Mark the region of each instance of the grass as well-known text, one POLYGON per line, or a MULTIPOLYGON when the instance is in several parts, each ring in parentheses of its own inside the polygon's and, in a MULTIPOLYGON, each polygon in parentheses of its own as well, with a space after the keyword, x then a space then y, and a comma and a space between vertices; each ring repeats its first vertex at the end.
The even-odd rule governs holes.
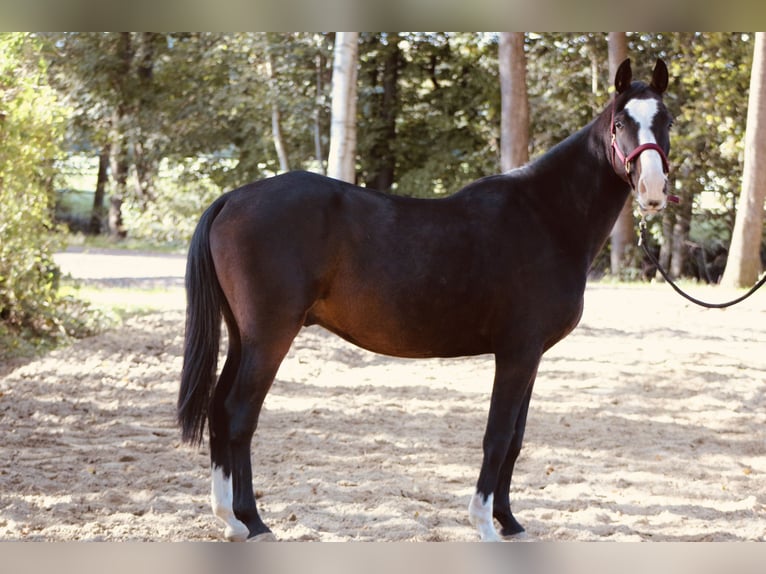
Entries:
POLYGON ((130 238, 120 239, 116 239, 106 235, 91 236, 80 233, 68 234, 65 242, 68 247, 80 247, 85 250, 92 249, 115 249, 128 251, 161 253, 170 254, 179 254, 184 255, 188 247, 186 243, 174 242, 160 242, 143 239, 130 238))
POLYGON ((83 284, 70 280, 65 280, 62 284, 60 292, 62 296, 71 296, 86 302, 93 308, 102 313, 112 322, 116 325, 133 316, 173 310, 183 310, 185 306, 185 295, 183 287, 150 288, 128 287, 105 287, 83 284))
MULTIPOLYGON (((104 314, 115 323, 119 323, 131 316, 171 310, 181 310, 185 308, 185 293, 182 286, 143 287, 139 286, 108 286, 86 282, 67 276, 62 278, 59 292, 62 297, 70 296, 86 302, 93 308, 104 314)), ((187 246, 133 239, 116 241, 106 236, 88 236, 81 234, 71 234, 66 237, 66 245, 81 247, 85 251, 102 249, 171 254, 185 254, 187 246)))

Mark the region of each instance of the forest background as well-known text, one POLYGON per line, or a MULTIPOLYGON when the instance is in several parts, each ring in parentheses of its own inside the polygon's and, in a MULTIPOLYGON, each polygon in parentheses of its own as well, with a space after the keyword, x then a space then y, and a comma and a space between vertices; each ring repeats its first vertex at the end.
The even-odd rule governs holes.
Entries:
MULTIPOLYGON (((332 167, 333 81, 337 40, 335 33, 124 33, 0 33, 0 335, 5 353, 12 353, 18 342, 92 333, 98 326, 79 300, 60 294, 60 274, 51 256, 75 236, 103 236, 116 243, 137 240, 184 250, 199 215, 218 194, 242 184, 294 168, 326 173, 332 167)), ((392 193, 416 197, 441 197, 480 177, 501 171, 503 114, 501 33, 362 33, 354 37, 354 90, 349 115, 353 127, 352 178, 356 183, 392 193)), ((627 33, 623 39, 637 77, 646 77, 659 56, 668 62, 672 83, 665 101, 675 118, 671 141, 671 186, 682 201, 652 221, 651 229, 664 261, 675 275, 717 284, 725 270, 742 185, 749 97, 756 35, 745 33, 627 33)), ((527 113, 528 158, 533 159, 589 122, 611 98, 610 49, 607 33, 527 33, 520 37, 527 113)), ((593 276, 645 281, 655 276, 637 249, 628 249, 615 267, 608 245, 593 267, 593 276)), ((766 257, 762 224, 760 258, 766 257)))

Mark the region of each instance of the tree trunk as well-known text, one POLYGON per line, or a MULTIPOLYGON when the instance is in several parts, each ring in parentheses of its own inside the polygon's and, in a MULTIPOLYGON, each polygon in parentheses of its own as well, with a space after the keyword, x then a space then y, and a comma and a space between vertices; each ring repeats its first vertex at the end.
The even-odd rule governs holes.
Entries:
POLYGON ((113 188, 110 196, 108 221, 110 236, 114 238, 126 238, 127 232, 124 226, 122 212, 122 206, 126 195, 129 164, 127 146, 124 136, 118 135, 113 143, 111 155, 112 163, 111 169, 113 177, 113 188))
POLYGON ((397 33, 388 39, 391 47, 384 66, 383 87, 382 116, 385 123, 385 153, 383 157, 383 164, 378 176, 377 188, 381 190, 389 190, 394 182, 396 160, 394 150, 394 141, 396 137, 396 119, 398 104, 398 80, 400 61, 399 37, 397 33))
POLYGON ((145 208, 147 204, 155 200, 156 195, 154 186, 155 178, 159 170, 157 162, 152 156, 152 152, 146 150, 152 147, 152 138, 148 137, 146 133, 142 133, 139 138, 135 140, 132 145, 133 157, 133 163, 136 170, 135 187, 135 197, 140 201, 140 205, 145 208))
MULTIPOLYGON (((670 264, 671 259, 671 255, 673 231, 677 219, 674 211, 665 209, 662 215, 662 234, 663 240, 660 246, 658 261, 661 267, 667 270, 670 264)), ((664 281, 660 273, 656 270, 654 278, 658 281, 664 281)))
POLYGON ((284 137, 281 126, 281 115, 278 103, 275 99, 272 104, 272 131, 280 168, 280 172, 286 172, 290 170, 287 151, 284 137))
POLYGON ((115 111, 110 137, 112 146, 111 153, 111 169, 114 185, 110 196, 109 215, 108 219, 110 235, 114 238, 124 238, 127 234, 123 223, 122 206, 127 190, 127 181, 129 166, 129 148, 130 100, 127 86, 134 56, 131 33, 124 32, 119 34, 119 40, 116 49, 116 54, 119 65, 115 72, 114 78, 117 85, 117 96, 119 102, 115 111))
MULTIPOLYGON (((634 235, 633 198, 631 194, 627 200, 611 232, 610 247, 611 245, 610 260, 611 274, 615 276, 620 275, 629 259, 634 235)), ((627 57, 627 38, 625 32, 610 32, 608 36, 609 68, 610 80, 614 79, 617 69, 622 61, 627 57)))
POLYGON ((675 279, 681 277, 686 259, 687 254, 686 243, 689 233, 691 224, 693 201, 693 195, 690 193, 681 193, 681 202, 676 210, 675 217, 675 221, 672 229, 669 271, 670 276, 675 279))
POLYGON ((316 56, 316 90, 314 116, 314 144, 316 161, 321 173, 326 175, 326 166, 322 142, 322 115, 324 92, 324 79, 325 59, 321 53, 316 56))
POLYGON ((328 176, 354 183, 355 179, 356 133, 357 68, 358 54, 358 32, 339 32, 336 36, 334 56, 332 88, 331 129, 328 169, 328 176))
POLYGON ((281 125, 281 113, 279 105, 279 91, 273 68, 273 59, 269 48, 267 45, 267 73, 272 114, 272 134, 281 172, 286 172, 290 170, 287 149, 284 136, 281 125))
POLYGON ((106 215, 104 204, 106 185, 108 181, 108 169, 110 156, 109 149, 109 145, 104 145, 99 156, 99 163, 97 180, 91 217, 89 228, 89 232, 95 236, 103 232, 106 222, 106 215))
POLYGON ((757 32, 755 36, 753 60, 750 83, 745 141, 744 167, 742 185, 729 255, 722 280, 723 284, 735 287, 751 286, 757 279, 762 267, 760 255, 764 212, 764 201, 766 197, 766 32, 757 32))
MULTIPOLYGON (((659 262, 662 267, 667 270, 672 279, 676 279, 682 275, 688 252, 686 248, 691 223, 693 202, 695 189, 691 186, 685 186, 678 190, 680 200, 678 206, 666 209, 663 214, 662 223, 662 231, 663 241, 660 248, 659 262)), ((679 165, 678 177, 687 181, 690 176, 688 168, 683 163, 679 165)), ((654 280, 661 282, 665 280, 658 270, 654 276, 654 280)), ((673 185, 671 179, 668 185, 673 185)))
POLYGON ((396 122, 398 103, 398 79, 401 62, 401 51, 399 47, 399 35, 395 33, 390 33, 385 43, 376 38, 380 44, 381 56, 383 60, 382 75, 376 71, 373 75, 372 85, 376 93, 373 97, 374 103, 372 109, 374 116, 376 140, 369 152, 369 172, 366 177, 365 186, 384 191, 389 191, 393 185, 395 176, 396 158, 394 142, 396 137, 396 122))
POLYGON ((500 166, 503 172, 528 163, 529 158, 528 146, 529 142, 529 108, 526 83, 526 59, 524 51, 524 33, 516 32, 504 32, 500 34, 499 53, 499 69, 501 92, 500 166))
MULTIPOLYGON (((135 117, 134 122, 139 128, 133 142, 133 163, 136 169, 136 196, 144 207, 155 198, 155 189, 154 184, 159 168, 154 149, 154 138, 149 135, 151 129, 145 129, 147 109, 151 109, 154 97, 154 82, 155 44, 158 37, 158 33, 143 32, 137 35, 137 45, 133 62, 126 63, 130 67, 134 62, 137 81, 138 96, 134 105, 128 105, 129 113, 135 117)), ((130 84, 130 76, 124 80, 130 84)), ((126 100, 128 95, 122 95, 126 100)))

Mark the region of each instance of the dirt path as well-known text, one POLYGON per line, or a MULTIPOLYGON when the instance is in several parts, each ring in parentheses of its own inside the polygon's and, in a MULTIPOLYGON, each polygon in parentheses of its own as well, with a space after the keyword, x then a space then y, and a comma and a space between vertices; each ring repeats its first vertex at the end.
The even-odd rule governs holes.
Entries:
POLYGON ((153 253, 143 253, 112 249, 85 249, 74 247, 54 255, 54 259, 64 276, 70 275, 88 283, 108 287, 159 287, 182 286, 185 272, 186 256, 180 255, 153 253))
MULTIPOLYGON (((582 325, 544 358, 533 397, 525 443, 511 490, 514 510, 533 538, 547 540, 766 540, 766 294, 728 311, 707 311, 687 306, 666 287, 615 287, 589 286, 582 325)), ((480 465, 482 436, 493 370, 491 357, 425 361, 398 360, 366 353, 314 327, 299 335, 267 400, 254 448, 254 483, 265 520, 282 540, 476 540, 465 512, 480 465)), ((183 329, 183 293, 178 289, 179 305, 174 309, 129 320, 122 328, 59 350, 0 377, 0 540, 218 540, 223 532, 208 510, 208 453, 181 446, 174 419, 183 329)), ((701 291, 706 297, 724 299, 725 293, 701 291)))

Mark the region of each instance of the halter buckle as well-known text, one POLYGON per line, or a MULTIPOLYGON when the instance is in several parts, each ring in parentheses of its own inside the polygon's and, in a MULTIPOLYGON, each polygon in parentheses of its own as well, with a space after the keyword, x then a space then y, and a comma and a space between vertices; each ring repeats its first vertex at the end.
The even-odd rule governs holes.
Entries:
POLYGON ((642 216, 639 221, 638 228, 639 226, 638 243, 638 247, 642 246, 643 241, 645 232, 647 227, 646 219, 642 216))

